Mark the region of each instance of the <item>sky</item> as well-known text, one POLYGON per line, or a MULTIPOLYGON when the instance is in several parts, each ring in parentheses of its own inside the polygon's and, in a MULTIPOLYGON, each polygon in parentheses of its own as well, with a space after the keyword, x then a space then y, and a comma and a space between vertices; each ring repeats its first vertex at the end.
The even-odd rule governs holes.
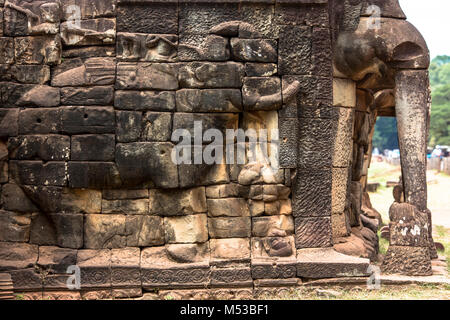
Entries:
POLYGON ((438 55, 450 55, 450 0, 399 0, 401 6, 408 19, 423 35, 428 45, 432 59, 433 58, 438 55))

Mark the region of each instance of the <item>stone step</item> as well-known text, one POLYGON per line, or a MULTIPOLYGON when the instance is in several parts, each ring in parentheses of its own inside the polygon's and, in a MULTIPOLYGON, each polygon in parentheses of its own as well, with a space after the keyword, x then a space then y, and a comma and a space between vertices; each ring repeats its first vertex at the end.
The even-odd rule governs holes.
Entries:
POLYGON ((10 300, 14 299, 13 286, 13 284, 10 273, 0 273, 0 300, 10 300))
POLYGON ((332 248, 314 248, 310 249, 301 249, 297 250, 297 277, 314 279, 325 278, 354 277, 364 277, 369 275, 368 271, 370 264, 370 260, 366 259, 349 256, 337 252, 332 248))

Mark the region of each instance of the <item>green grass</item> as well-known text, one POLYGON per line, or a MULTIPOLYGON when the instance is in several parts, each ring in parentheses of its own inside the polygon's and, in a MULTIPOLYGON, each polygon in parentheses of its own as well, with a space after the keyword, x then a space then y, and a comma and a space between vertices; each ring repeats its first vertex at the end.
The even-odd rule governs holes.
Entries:
POLYGON ((435 242, 439 242, 443 244, 445 248, 445 251, 439 251, 439 254, 445 256, 447 261, 447 269, 450 273, 450 229, 446 229, 445 227, 441 226, 435 226, 434 229, 434 238, 435 242))

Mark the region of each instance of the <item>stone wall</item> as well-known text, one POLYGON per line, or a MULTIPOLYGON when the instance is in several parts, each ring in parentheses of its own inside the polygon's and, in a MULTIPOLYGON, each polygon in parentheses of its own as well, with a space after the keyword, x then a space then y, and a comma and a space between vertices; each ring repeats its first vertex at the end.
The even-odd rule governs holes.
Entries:
MULTIPOLYGON (((66 289, 67 266, 78 265, 81 269, 83 295, 88 296, 92 290, 118 296, 141 295, 141 290, 178 289, 278 287, 297 285, 299 278, 315 278, 366 275, 368 260, 349 257, 335 251, 373 259, 378 252, 374 211, 364 194, 375 117, 363 100, 364 93, 356 90, 355 82, 333 70, 333 43, 339 30, 336 18, 340 4, 325 0, 274 1, 218 1, 46 0, 38 1, 12 0, 0 3, 0 70, 0 163, 1 203, 0 226, 0 270, 11 273, 16 291, 58 292, 66 289), (257 161, 249 163, 178 165, 172 162, 171 153, 175 145, 171 133, 182 128, 195 134, 195 121, 202 121, 203 130, 214 128, 225 134, 226 129, 280 130, 280 169, 273 172, 258 152, 257 161), (363 210, 372 221, 359 218, 363 210), (356 250, 350 249, 348 243, 356 243, 356 250)), ((350 26, 359 20, 359 13, 344 22, 350 26)))

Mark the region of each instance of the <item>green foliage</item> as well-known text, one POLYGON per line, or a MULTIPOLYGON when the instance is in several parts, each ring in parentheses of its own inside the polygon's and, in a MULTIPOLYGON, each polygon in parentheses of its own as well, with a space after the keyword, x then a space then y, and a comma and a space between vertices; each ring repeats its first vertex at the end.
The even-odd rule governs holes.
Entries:
POLYGON ((430 129, 430 146, 441 145, 450 145, 450 56, 437 56, 432 62, 430 68, 430 78, 432 89, 432 105, 430 129))
POLYGON ((396 119, 388 117, 379 117, 376 124, 376 128, 373 139, 373 144, 374 148, 378 148, 380 152, 382 152, 387 149, 391 150, 399 148, 398 140, 397 127, 396 119))

